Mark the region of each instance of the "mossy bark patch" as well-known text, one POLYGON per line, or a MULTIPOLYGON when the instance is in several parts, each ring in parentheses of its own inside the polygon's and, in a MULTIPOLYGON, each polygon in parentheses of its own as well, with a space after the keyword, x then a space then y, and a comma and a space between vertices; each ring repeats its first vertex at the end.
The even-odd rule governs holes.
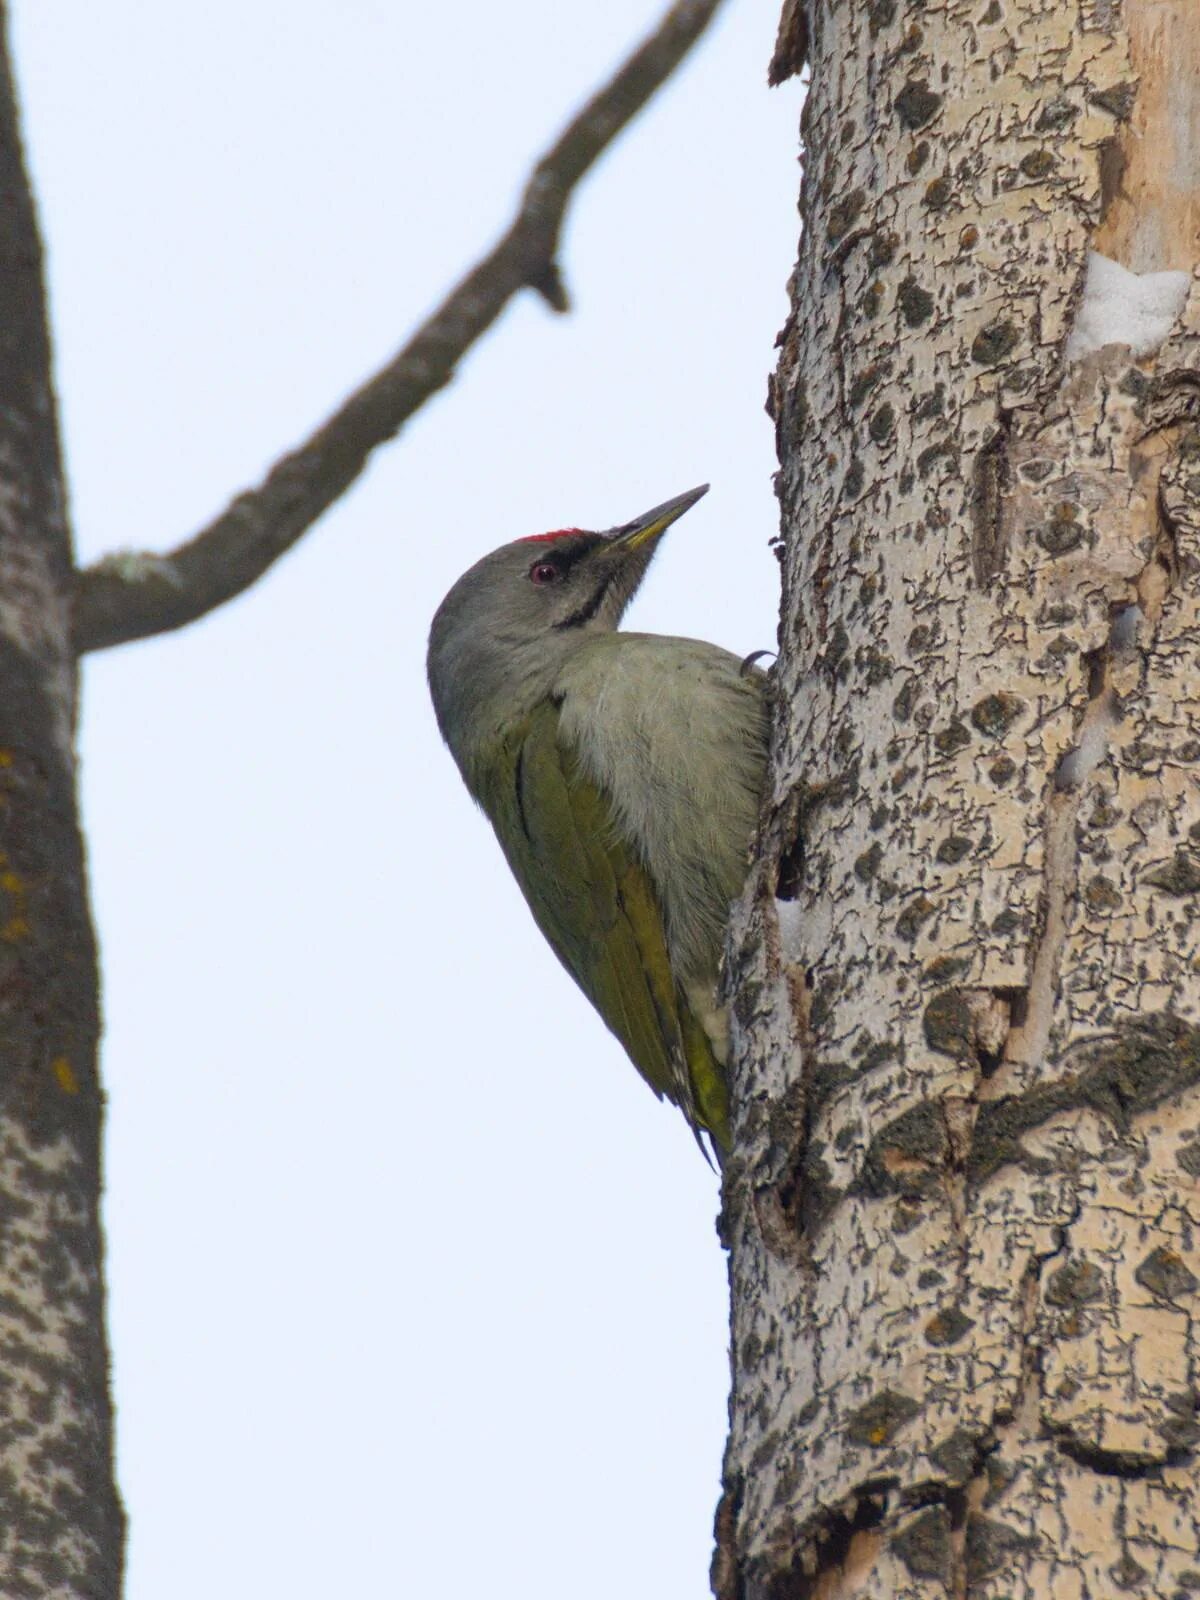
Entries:
POLYGON ((967 1520, 965 1551, 966 1574, 969 1584, 979 1584, 1006 1569, 1017 1556, 1036 1547, 1036 1540, 995 1519, 973 1514, 967 1520))
POLYGON ((852 1442, 878 1448, 888 1445, 907 1421, 917 1414, 920 1409, 918 1402, 910 1396, 892 1389, 884 1389, 848 1417, 845 1430, 847 1436, 852 1442))
POLYGON ((1169 862, 1146 873, 1142 881, 1176 898, 1184 898, 1200 892, 1200 865, 1193 854, 1185 849, 1180 849, 1169 862))
POLYGON ((929 1458, 943 1475, 950 1486, 955 1487, 965 1484, 977 1471, 980 1458, 990 1441, 967 1428, 957 1428, 930 1450, 929 1458))
POLYGON ((1177 1252, 1167 1247, 1157 1247, 1140 1263, 1135 1272, 1135 1279, 1157 1297, 1174 1303, 1194 1295, 1199 1281, 1185 1264, 1177 1252))
POLYGON ((1003 737, 1025 710, 1026 703, 1021 696, 1002 691, 987 696, 976 703, 971 712, 971 722, 978 731, 993 738, 1003 737))
POLYGON ((931 89, 926 81, 910 81, 898 94, 894 103, 896 112, 905 127, 914 130, 924 127, 935 117, 942 104, 942 96, 931 89))
POLYGON ((914 277, 909 276, 898 288, 897 302, 908 325, 915 328, 928 321, 933 314, 934 306, 933 296, 919 285, 914 277))
POLYGON ((928 1102, 910 1108, 897 1117, 872 1140, 866 1151, 855 1190, 875 1196, 897 1193, 908 1196, 919 1196, 937 1185, 950 1153, 945 1120, 939 1105, 928 1102))
POLYGON ((975 1324, 974 1319, 967 1315, 955 1304, 940 1309, 925 1326, 924 1335, 926 1342, 937 1348, 952 1346, 963 1338, 975 1324))
POLYGON ((921 1512, 892 1538, 892 1547, 915 1578, 929 1578, 946 1585, 950 1584, 953 1568, 953 1552, 950 1514, 945 1506, 934 1505, 921 1512))
POLYGON ((1047 1303, 1061 1307, 1072 1307, 1096 1301, 1103 1296, 1104 1278, 1102 1272, 1093 1262, 1081 1259, 1068 1262, 1051 1274, 1047 1282, 1045 1296, 1047 1303))
POLYGON ((907 904, 897 918, 896 930, 900 937, 908 943, 914 942, 922 926, 932 915, 936 908, 933 902, 926 896, 921 894, 907 904))
POLYGON ((971 359, 980 365, 993 366, 1004 360, 1015 348, 1020 338, 1019 330, 1012 321, 1000 320, 982 329, 976 336, 971 347, 971 359))
POLYGON ((923 1030, 926 1041, 934 1051, 957 1060, 968 1060, 973 1057, 975 1044, 975 1024, 974 1015, 964 990, 950 987, 933 996, 926 1006, 923 1018, 923 1030))
POLYGON ((1023 1162, 1022 1136, 1064 1111, 1089 1109, 1103 1115, 1118 1131, 1125 1131, 1135 1116, 1200 1082, 1200 1028, 1167 1011, 1125 1026, 1116 1036, 1084 1050, 1085 1065, 1054 1083, 1039 1086, 1025 1094, 981 1104, 975 1126, 966 1170, 973 1184, 980 1184, 1006 1164, 1023 1162))

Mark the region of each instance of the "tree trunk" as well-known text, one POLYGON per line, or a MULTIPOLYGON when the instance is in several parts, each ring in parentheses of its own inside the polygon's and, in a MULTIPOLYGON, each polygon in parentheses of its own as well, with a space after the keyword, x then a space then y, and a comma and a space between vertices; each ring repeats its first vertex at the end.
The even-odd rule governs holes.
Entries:
POLYGON ((1200 1587, 1196 1316, 1200 1283, 1200 561, 1200 16, 1191 0, 878 0, 790 6, 781 41, 810 41, 803 240, 772 398, 780 448, 785 600, 773 785, 761 859, 734 933, 738 1047, 736 1155, 727 1175, 725 1226, 732 1253, 734 1395, 713 1585, 721 1598, 1182 1595, 1200 1587))
POLYGON ((0 396, 0 882, 0 1600, 116 1600, 121 1586, 123 1519, 114 1483, 99 1202, 102 1099, 97 1074, 97 974, 76 805, 75 733, 78 655, 180 627, 242 593, 287 552, 359 476, 371 455, 453 378, 462 360, 514 299, 530 288, 558 313, 569 309, 559 258, 563 222, 578 184, 692 50, 711 22, 721 0, 674 0, 535 163, 510 225, 393 356, 333 410, 324 423, 206 526, 164 555, 117 550, 82 573, 73 569, 50 363, 40 245, 22 154, 8 59, 4 0, 0 0, 0 396))
POLYGON ((97 980, 75 799, 74 735, 76 670, 70 637, 71 561, 44 307, 40 244, 21 153, 13 88, 0 36, 0 266, 4 318, 0 342, 0 508, 0 1345, 0 1595, 115 1598, 120 1586, 122 1519, 112 1473, 112 1425, 103 1316, 102 1244, 98 1214, 101 1101, 96 1074, 97 980))

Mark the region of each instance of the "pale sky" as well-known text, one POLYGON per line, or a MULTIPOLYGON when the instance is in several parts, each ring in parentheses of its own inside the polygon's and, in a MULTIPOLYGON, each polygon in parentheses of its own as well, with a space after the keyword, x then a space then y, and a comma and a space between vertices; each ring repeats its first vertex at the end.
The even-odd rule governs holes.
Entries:
MULTIPOLYGON (((798 85, 765 89, 778 6, 732 0, 712 34, 580 189, 564 236, 570 319, 524 296, 353 491, 257 589, 188 632, 90 658, 84 677, 83 797, 104 972, 108 1246, 121 1485, 131 1517, 129 1600, 328 1600, 329 1595, 689 1600, 705 1594, 728 1389, 725 1262, 713 1230, 718 1188, 678 1114, 657 1103, 544 944, 437 736, 423 680, 427 622, 456 575, 494 544, 561 524, 607 527, 706 479, 713 492, 670 533, 629 625, 711 639, 743 654, 775 643, 773 434, 762 409, 796 243, 798 85)), ((507 222, 532 159, 659 13, 649 0, 583 6, 212 0, 202 8, 144 0, 15 0, 16 59, 49 269, 71 497, 81 556, 174 545, 249 484, 385 358, 507 222)))

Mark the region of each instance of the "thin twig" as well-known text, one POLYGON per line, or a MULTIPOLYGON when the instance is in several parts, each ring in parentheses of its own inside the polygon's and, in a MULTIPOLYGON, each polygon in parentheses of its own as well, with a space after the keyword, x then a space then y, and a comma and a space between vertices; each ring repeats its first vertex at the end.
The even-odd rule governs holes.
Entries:
POLYGON ((604 88, 588 102, 535 167, 512 225, 491 252, 470 272, 387 366, 353 394, 309 440, 277 462, 258 488, 238 496, 218 518, 167 556, 113 555, 77 575, 75 598, 75 642, 80 654, 181 627, 228 601, 252 585, 358 477, 373 449, 392 438, 423 403, 452 379, 458 362, 522 287, 533 287, 558 312, 568 305, 557 262, 559 235, 571 192, 599 155, 667 79, 709 23, 722 0, 679 0, 604 88))

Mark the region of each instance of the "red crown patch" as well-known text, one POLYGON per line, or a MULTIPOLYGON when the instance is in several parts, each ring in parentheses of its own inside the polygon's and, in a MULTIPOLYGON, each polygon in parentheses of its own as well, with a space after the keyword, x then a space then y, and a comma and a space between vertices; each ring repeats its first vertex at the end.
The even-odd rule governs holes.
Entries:
POLYGON ((540 543, 549 542, 584 531, 576 527, 570 527, 525 537, 518 542, 540 543))

